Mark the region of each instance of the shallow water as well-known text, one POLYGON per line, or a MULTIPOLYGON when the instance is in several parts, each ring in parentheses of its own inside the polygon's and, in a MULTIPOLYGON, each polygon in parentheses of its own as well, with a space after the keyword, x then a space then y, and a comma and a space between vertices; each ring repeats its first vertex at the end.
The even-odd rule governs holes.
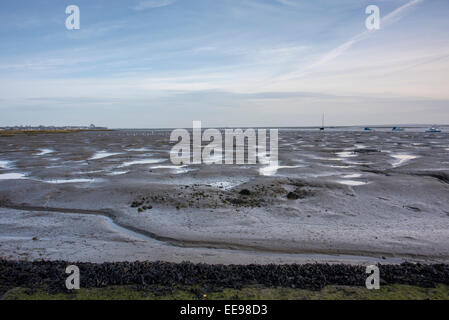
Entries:
POLYGON ((276 175, 279 170, 282 169, 288 169, 304 167, 302 165, 286 166, 281 166, 277 163, 272 163, 267 166, 264 166, 259 169, 259 171, 260 175, 265 176, 272 176, 276 175))
POLYGON ((396 159, 397 159, 396 161, 392 163, 392 166, 395 167, 401 166, 403 164, 409 161, 417 158, 418 157, 413 155, 407 154, 395 154, 391 156, 396 159))
POLYGON ((143 148, 134 148, 126 149, 126 151, 131 152, 147 152, 153 150, 149 148, 141 147, 143 148))
POLYGON ((116 153, 104 151, 98 151, 88 160, 96 160, 105 158, 110 157, 115 155, 119 155, 121 153, 116 153))
POLYGON ((338 180, 337 182, 344 185, 353 186, 359 186, 366 185, 367 183, 367 182, 352 180, 338 180))
POLYGON ((338 152, 337 155, 338 157, 345 158, 357 157, 357 154, 353 153, 355 152, 344 151, 342 152, 338 152))
POLYGON ((43 182, 48 183, 55 184, 59 184, 78 183, 89 183, 97 181, 96 179, 56 179, 52 180, 43 180, 43 182))
POLYGON ((215 182, 208 184, 213 187, 218 188, 225 190, 230 190, 242 184, 242 182, 238 181, 219 181, 215 182))
POLYGON ((10 161, 0 160, 0 168, 5 169, 9 167, 10 165, 10 161))
POLYGON ((343 178, 348 179, 358 178, 362 177, 362 174, 361 174, 355 173, 357 174, 344 175, 343 178))
POLYGON ((56 152, 52 149, 42 148, 44 149, 40 149, 40 152, 36 154, 36 155, 40 156, 50 154, 56 152))
POLYGON ((0 180, 10 180, 21 179, 25 179, 26 177, 26 175, 21 173, 6 173, 4 174, 0 174, 0 180))
POLYGON ((147 159, 137 160, 125 162, 118 166, 119 168, 131 166, 135 165, 152 164, 164 162, 167 160, 165 159, 154 159, 151 158, 147 159))
POLYGON ((130 172, 128 171, 112 171, 114 172, 109 172, 107 175, 111 176, 122 175, 130 172))
POLYGON ((154 170, 163 169, 168 169, 171 173, 175 174, 179 174, 186 173, 194 169, 190 169, 185 165, 178 165, 180 166, 174 165, 158 165, 160 166, 155 166, 149 167, 154 170))

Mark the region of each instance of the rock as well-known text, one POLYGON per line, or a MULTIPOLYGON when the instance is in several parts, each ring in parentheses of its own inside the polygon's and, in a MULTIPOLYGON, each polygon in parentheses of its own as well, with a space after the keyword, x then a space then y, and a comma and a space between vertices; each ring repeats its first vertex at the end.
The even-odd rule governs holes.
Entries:
POLYGON ((150 206, 143 206, 139 208, 138 211, 139 213, 142 212, 149 210, 150 210, 154 207, 150 206))
POLYGON ((421 212, 421 209, 417 208, 419 207, 409 206, 402 206, 405 208, 412 211, 417 212, 421 212))
POLYGON ((247 189, 243 189, 238 193, 241 195, 247 196, 251 195, 251 192, 247 189))
POLYGON ((143 200, 134 200, 131 205, 132 208, 136 208, 139 207, 144 204, 145 200, 141 199, 143 200))
POLYGON ((300 198, 300 197, 297 193, 293 192, 289 192, 287 195, 287 198, 290 200, 296 200, 300 198))

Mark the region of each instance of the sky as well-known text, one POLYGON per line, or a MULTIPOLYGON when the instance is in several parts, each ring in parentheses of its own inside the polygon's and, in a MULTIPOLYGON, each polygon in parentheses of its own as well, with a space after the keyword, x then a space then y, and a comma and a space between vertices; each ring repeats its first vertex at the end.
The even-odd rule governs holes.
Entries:
POLYGON ((103 0, 0 0, 0 126, 17 125, 94 125, 115 128, 175 128, 192 127, 192 120, 201 120, 206 127, 319 126, 324 112, 327 125, 364 125, 418 123, 449 124, 449 2, 445 0, 135 0, 124 1, 103 0), (380 30, 367 30, 365 8, 376 4, 380 9, 380 30), (76 4, 80 10, 80 30, 66 30, 66 8, 76 4))

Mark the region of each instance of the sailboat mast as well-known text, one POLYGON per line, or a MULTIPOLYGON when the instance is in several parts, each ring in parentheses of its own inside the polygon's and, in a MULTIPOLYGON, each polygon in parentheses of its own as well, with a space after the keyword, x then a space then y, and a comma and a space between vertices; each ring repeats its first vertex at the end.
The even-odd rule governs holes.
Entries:
POLYGON ((322 119, 322 125, 320 129, 322 131, 324 131, 324 114, 323 112, 322 119))

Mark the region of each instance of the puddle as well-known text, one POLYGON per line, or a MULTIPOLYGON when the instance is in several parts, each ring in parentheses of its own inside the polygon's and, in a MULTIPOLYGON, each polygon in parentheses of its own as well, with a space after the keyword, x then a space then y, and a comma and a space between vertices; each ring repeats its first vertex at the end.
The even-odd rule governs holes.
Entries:
POLYGON ((9 180, 24 179, 26 178, 25 174, 19 173, 8 173, 4 174, 0 174, 0 180, 9 180))
POLYGON ((121 175, 129 173, 129 171, 114 171, 116 172, 111 172, 106 175, 110 176, 114 176, 121 175))
POLYGON ((71 173, 74 175, 81 175, 92 174, 101 173, 105 170, 94 170, 92 171, 81 171, 71 173))
POLYGON ((348 179, 360 178, 362 175, 363 174, 349 174, 351 175, 347 175, 343 176, 343 178, 348 179))
POLYGON ((328 177, 336 175, 336 172, 320 172, 318 173, 307 173, 302 176, 304 177, 313 178, 317 178, 328 177))
POLYGON ((368 183, 366 182, 359 181, 353 180, 341 180, 337 181, 337 182, 344 185, 353 186, 358 186, 365 185, 368 183))
POLYGON ((217 188, 219 188, 225 190, 230 190, 237 186, 242 184, 244 182, 239 182, 221 181, 217 181, 219 182, 214 182, 207 185, 217 188))
POLYGON ((178 174, 185 173, 186 173, 193 170, 192 169, 188 169, 186 165, 181 166, 169 165, 161 165, 157 166, 154 166, 150 168, 153 169, 170 169, 172 173, 178 174))
POLYGON ((113 153, 105 151, 98 151, 88 160, 96 160, 105 158, 116 155, 118 155, 121 153, 113 153))
POLYGON ((412 160, 417 158, 417 156, 415 156, 407 154, 397 154, 391 156, 397 160, 391 164, 393 167, 397 167, 408 161, 412 160))
POLYGON ((349 161, 345 161, 347 164, 354 165, 366 166, 367 165, 373 165, 376 163, 372 162, 365 162, 349 161))
POLYGON ((142 160, 138 160, 126 162, 118 166, 119 168, 124 167, 126 167, 134 165, 148 164, 152 164, 164 162, 167 160, 165 159, 144 159, 142 160))
POLYGON ((309 158, 314 160, 331 161, 342 161, 344 160, 340 158, 330 157, 326 157, 318 156, 310 154, 307 154, 303 156, 305 156, 309 158))
POLYGON ((54 184, 59 184, 76 183, 89 183, 94 182, 99 180, 96 179, 57 179, 53 180, 41 180, 42 182, 54 184))
MULTIPOLYGON (((7 236, 1 235, 0 238, 0 240, 5 241, 28 241, 33 239, 31 237, 17 236, 7 236)), ((42 240, 41 238, 40 240, 42 240)))
POLYGON ((354 168, 354 166, 348 165, 326 165, 333 168, 346 169, 350 168, 354 168))
POLYGON ((35 155, 37 155, 40 156, 53 153, 56 151, 52 149, 48 149, 44 148, 45 149, 38 149, 41 151, 35 155))
POLYGON ((10 161, 0 160, 0 168, 6 169, 10 167, 10 163, 11 163, 10 161))
POLYGON ((144 148, 134 148, 126 149, 126 151, 131 152, 144 152, 151 151, 151 149, 143 147, 144 148))
POLYGON ((265 176, 272 176, 276 174, 279 169, 285 169, 298 168, 303 167, 302 165, 288 166, 279 166, 277 162, 272 162, 274 163, 271 163, 267 166, 263 167, 259 169, 259 174, 265 176))
POLYGON ((344 152, 340 152, 336 153, 337 156, 341 158, 344 158, 357 157, 357 154, 353 153, 355 152, 346 151, 342 151, 344 152))

